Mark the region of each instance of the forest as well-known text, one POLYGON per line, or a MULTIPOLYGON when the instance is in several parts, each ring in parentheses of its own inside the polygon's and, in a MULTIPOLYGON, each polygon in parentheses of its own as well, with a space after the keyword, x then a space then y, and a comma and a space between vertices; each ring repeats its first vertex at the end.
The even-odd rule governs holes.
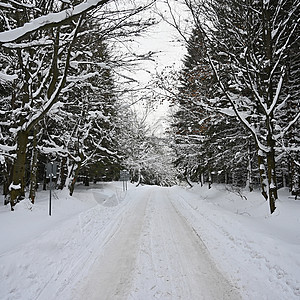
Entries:
POLYGON ((13 211, 15 204, 27 197, 34 203, 37 189, 42 186, 46 189, 50 182, 45 171, 48 163, 57 165, 55 189, 68 188, 71 196, 77 181, 111 181, 119 179, 120 170, 127 169, 130 173, 132 182, 168 186, 185 181, 192 186, 194 181, 203 184, 225 183, 237 188, 260 189, 263 197, 268 201, 271 214, 275 211, 279 188, 287 186, 296 199, 299 192, 300 168, 300 90, 299 23, 300 0, 219 0, 181 0, 182 7, 189 13, 189 30, 182 28, 179 15, 174 13, 171 0, 165 1, 172 17, 170 23, 178 32, 187 48, 181 70, 166 69, 152 80, 152 88, 134 90, 131 85, 133 80, 121 71, 134 72, 143 60, 154 59, 155 53, 138 54, 124 50, 126 43, 141 35, 158 22, 157 14, 151 13, 157 1, 61 0, 46 1, 24 0, 0 0, 0 180, 5 202, 13 211), (138 114, 127 98, 142 98, 148 101, 169 101, 171 108, 168 118, 168 127, 163 137, 153 135, 145 117, 138 114))

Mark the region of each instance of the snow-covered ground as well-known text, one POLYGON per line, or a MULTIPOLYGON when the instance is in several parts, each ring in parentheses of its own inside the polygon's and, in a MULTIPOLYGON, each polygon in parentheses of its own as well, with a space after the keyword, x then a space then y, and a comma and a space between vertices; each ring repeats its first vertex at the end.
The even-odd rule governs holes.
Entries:
POLYGON ((300 299, 300 202, 288 197, 288 192, 282 189, 275 214, 270 215, 267 204, 258 193, 238 192, 222 186, 216 186, 209 190, 205 187, 196 186, 191 189, 177 186, 169 188, 143 186, 136 188, 130 184, 127 192, 122 192, 122 182, 94 184, 88 188, 79 185, 73 197, 69 197, 66 191, 54 193, 52 201, 52 216, 48 216, 48 192, 39 192, 34 206, 26 199, 16 206, 15 212, 10 212, 9 206, 0 206, 0 299, 44 300, 53 299, 142 299, 269 299, 300 299))

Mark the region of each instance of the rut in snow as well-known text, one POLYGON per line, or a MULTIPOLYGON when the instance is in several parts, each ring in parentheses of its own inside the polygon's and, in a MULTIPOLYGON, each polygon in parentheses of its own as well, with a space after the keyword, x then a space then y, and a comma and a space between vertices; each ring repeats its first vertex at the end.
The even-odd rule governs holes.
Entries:
POLYGON ((110 237, 86 277, 78 286, 74 292, 73 299, 100 299, 198 299, 241 299, 239 294, 226 278, 218 269, 212 260, 204 244, 174 207, 172 203, 172 195, 168 189, 154 189, 149 187, 138 190, 128 203, 127 208, 120 216, 117 229, 110 233, 110 237))

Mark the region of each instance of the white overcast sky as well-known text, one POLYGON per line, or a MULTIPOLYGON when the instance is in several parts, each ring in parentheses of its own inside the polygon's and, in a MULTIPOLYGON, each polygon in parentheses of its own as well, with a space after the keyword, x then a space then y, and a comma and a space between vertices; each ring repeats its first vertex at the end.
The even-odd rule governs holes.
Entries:
MULTIPOLYGON (((158 24, 151 27, 141 36, 137 38, 136 42, 131 45, 133 51, 141 54, 149 51, 157 53, 154 56, 154 61, 146 61, 142 63, 140 70, 130 75, 137 79, 143 84, 146 84, 156 72, 162 71, 165 67, 174 65, 177 70, 181 66, 183 57, 186 52, 183 39, 179 34, 176 29, 163 20, 161 20, 158 24)), ((167 101, 161 105, 159 105, 155 112, 153 112, 149 118, 149 123, 154 124, 160 123, 158 131, 163 131, 165 119, 168 112, 168 103, 167 101)), ((180 19, 182 24, 186 18, 187 14, 184 10, 184 7, 174 0, 171 3, 177 19, 180 19)), ((163 1, 157 1, 155 10, 159 11, 167 18, 171 21, 171 18, 168 7, 163 1)))
MULTIPOLYGON (((136 41, 133 46, 136 52, 141 53, 149 51, 158 53, 154 57, 156 62, 145 62, 143 66, 146 70, 151 72, 156 70, 161 71, 164 67, 175 64, 177 67, 181 64, 181 60, 185 52, 184 42, 183 41, 176 29, 163 20, 162 19, 159 23, 151 27, 140 37, 136 41)), ((171 21, 171 18, 168 7, 162 0, 157 2, 155 8, 152 9, 158 20, 161 19, 156 12, 162 13, 163 15, 171 21)), ((184 10, 184 5, 179 5, 177 1, 171 0, 172 5, 176 18, 180 18, 183 24, 184 16, 188 14, 184 10)), ((145 80, 147 80, 147 76, 145 73, 145 80)))

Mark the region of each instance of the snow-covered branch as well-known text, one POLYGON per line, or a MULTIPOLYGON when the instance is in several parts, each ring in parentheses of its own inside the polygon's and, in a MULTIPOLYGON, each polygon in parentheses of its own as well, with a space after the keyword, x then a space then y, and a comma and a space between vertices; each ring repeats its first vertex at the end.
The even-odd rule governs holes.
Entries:
POLYGON ((25 24, 21 27, 20 27, 6 31, 0 33, 0 43, 2 44, 16 41, 30 33, 42 29, 54 27, 61 25, 66 22, 68 22, 81 15, 93 9, 108 3, 111 0, 87 0, 71 8, 67 8, 62 11, 54 13, 50 13, 44 16, 39 17, 35 19, 30 22, 25 24))

